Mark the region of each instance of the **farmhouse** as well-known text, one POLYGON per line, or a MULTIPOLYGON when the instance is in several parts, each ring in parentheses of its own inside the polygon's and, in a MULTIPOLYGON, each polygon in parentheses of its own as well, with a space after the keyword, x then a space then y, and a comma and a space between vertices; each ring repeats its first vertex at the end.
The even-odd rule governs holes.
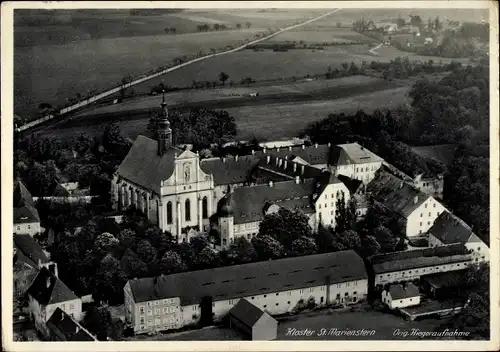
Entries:
POLYGON ((435 221, 433 225, 429 230, 428 234, 429 240, 429 246, 433 247, 454 244, 463 244, 472 254, 474 261, 477 262, 489 261, 489 248, 478 236, 473 233, 471 228, 463 221, 454 215, 446 211, 441 214, 435 221))
POLYGON ((54 267, 50 267, 51 270, 43 267, 38 274, 27 291, 28 295, 30 316, 34 322, 35 328, 45 336, 49 336, 49 332, 46 323, 55 311, 58 307, 79 322, 82 318, 82 300, 74 294, 57 276, 57 271, 54 267))
POLYGON ((179 328, 198 323, 211 324, 212 320, 217 321, 225 317, 240 299, 244 298, 260 309, 271 315, 283 314, 291 311, 304 302, 312 302, 320 307, 330 304, 353 304, 365 299, 367 292, 367 275, 363 261, 353 250, 268 261, 204 270, 181 273, 158 277, 129 280, 124 288, 124 295, 126 320, 133 328, 136 333, 146 333, 179 328))
POLYGON ((387 289, 382 292, 382 302, 387 305, 391 309, 404 308, 421 304, 420 303, 420 296, 419 289, 412 283, 405 284, 396 284, 390 285, 387 289))
POLYGON ((465 269, 472 263, 472 258, 467 248, 461 244, 438 247, 375 255, 367 259, 373 282, 373 287, 380 288, 388 284, 413 281, 421 278, 421 276, 435 273, 446 272, 465 269))
POLYGON ((18 180, 14 186, 14 192, 13 196, 14 200, 14 231, 13 229, 14 234, 28 234, 33 236, 41 231, 40 222, 40 218, 30 193, 22 182, 18 180))
POLYGON ((432 197, 418 190, 389 173, 381 170, 367 187, 367 193, 374 202, 378 204, 401 217, 405 223, 405 233, 407 237, 417 236, 426 233, 441 213, 445 210, 444 206, 432 197))
POLYGON ((237 304, 229 311, 229 324, 231 328, 241 332, 252 340, 272 340, 276 339, 278 322, 267 313, 262 310, 243 298, 239 300, 237 304))
POLYGON ((350 197, 349 190, 335 175, 343 175, 366 182, 371 179, 382 162, 380 158, 356 143, 340 145, 332 149, 331 145, 320 145, 267 149, 244 156, 201 159, 197 153, 180 149, 172 145, 172 132, 168 118, 167 106, 163 98, 162 114, 157 120, 157 140, 139 136, 112 179, 112 197, 113 207, 120 211, 130 207, 138 208, 154 223, 177 238, 179 243, 186 242, 200 232, 208 231, 212 226, 220 227, 227 233, 224 237, 228 246, 234 237, 243 236, 250 238, 258 232, 258 224, 264 215, 263 208, 272 205, 301 211, 310 217, 313 229, 320 222, 326 225, 334 226, 336 200, 342 196, 347 203, 350 197), (252 197, 256 203, 251 202, 245 197, 252 197), (218 214, 219 209, 225 209, 222 213, 218 214), (227 204, 232 208, 228 213, 227 204))

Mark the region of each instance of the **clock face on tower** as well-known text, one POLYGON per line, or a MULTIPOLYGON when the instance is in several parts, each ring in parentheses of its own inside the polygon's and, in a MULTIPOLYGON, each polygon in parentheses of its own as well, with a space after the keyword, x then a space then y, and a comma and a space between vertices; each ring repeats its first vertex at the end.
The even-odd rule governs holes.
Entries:
POLYGON ((184 180, 185 182, 189 182, 190 180, 190 175, 191 177, 190 171, 190 167, 189 163, 185 163, 187 164, 184 164, 184 180))

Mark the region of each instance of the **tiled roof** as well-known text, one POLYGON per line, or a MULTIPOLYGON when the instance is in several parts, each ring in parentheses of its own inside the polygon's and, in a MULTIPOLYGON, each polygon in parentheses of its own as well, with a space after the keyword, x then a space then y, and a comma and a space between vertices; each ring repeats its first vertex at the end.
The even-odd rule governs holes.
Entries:
POLYGON ((245 156, 220 158, 200 159, 200 168, 207 174, 213 175, 214 185, 223 185, 239 183, 246 183, 249 179, 251 171, 257 164, 259 160, 258 156, 250 155, 245 156))
POLYGON ((298 157, 305 161, 311 165, 317 165, 328 164, 330 151, 331 147, 328 145, 313 145, 311 146, 299 146, 279 148, 268 149, 264 152, 265 151, 259 151, 254 154, 258 156, 263 157, 269 155, 276 157, 285 158, 283 157, 288 156, 289 161, 295 157, 298 157))
POLYGON ((368 258, 368 261, 372 267, 375 273, 380 273, 391 272, 410 269, 453 263, 464 261, 470 261, 471 257, 467 248, 462 244, 452 245, 437 247, 414 250, 375 255, 368 258))
POLYGON ((384 160, 369 150, 363 147, 357 143, 350 143, 348 144, 341 144, 334 147, 332 153, 330 160, 332 165, 346 165, 366 163, 377 162, 383 161, 384 160))
POLYGON ((367 275, 363 261, 353 250, 267 261, 196 271, 175 274, 153 278, 145 278, 129 280, 132 293, 136 303, 167 298, 180 297, 182 306, 199 304, 203 296, 211 296, 215 301, 297 289, 356 280, 366 279, 367 275))
POLYGON ((344 175, 340 174, 336 177, 346 186, 350 193, 352 195, 356 194, 363 185, 363 182, 357 179, 353 179, 344 175))
POLYGON ((73 300, 78 298, 64 283, 47 269, 44 266, 40 271, 28 290, 27 292, 42 305, 53 304, 73 300))
POLYGON ((417 287, 413 284, 409 283, 404 286, 400 284, 392 285, 389 288, 389 292, 393 300, 409 298, 419 296, 419 291, 417 287))
POLYGON ((416 209, 431 197, 416 189, 394 176, 384 171, 376 172, 375 178, 367 185, 367 193, 371 194, 371 196, 391 210, 406 218, 412 214, 416 209))
POLYGON ((19 252, 20 253, 31 260, 33 263, 37 264, 39 260, 43 263, 50 261, 46 254, 41 247, 38 242, 29 235, 25 234, 15 234, 13 239, 14 241, 14 245, 19 256, 19 252))
POLYGON ((312 166, 307 165, 303 165, 294 162, 290 160, 279 157, 269 156, 269 160, 267 156, 264 157, 258 162, 257 167, 260 170, 266 171, 271 174, 282 175, 290 179, 294 180, 298 176, 304 179, 315 178, 319 177, 323 174, 321 170, 312 166))
POLYGON ((254 305, 244 298, 239 300, 235 306, 228 313, 244 324, 248 327, 253 327, 258 320, 263 316, 261 315, 267 314, 259 308, 254 305))
POLYGON ((26 187, 22 182, 18 180, 18 181, 15 182, 14 187, 13 199, 14 203, 14 208, 20 208, 25 206, 26 205, 30 205, 34 207, 34 203, 32 197, 32 196, 26 187))
POLYGON ((466 270, 460 270, 456 271, 446 272, 431 274, 422 276, 420 280, 426 282, 430 285, 437 289, 441 288, 456 287, 464 285, 465 278, 465 274, 466 270))
POLYGON ((159 194, 161 181, 168 179, 172 174, 174 170, 174 160, 175 154, 180 155, 182 150, 172 147, 166 150, 164 156, 159 156, 157 152, 157 141, 141 135, 139 135, 133 144, 128 154, 118 168, 117 173, 123 178, 152 191, 159 194))
POLYGON ((466 224, 462 220, 450 213, 445 211, 436 219, 433 225, 428 231, 444 244, 467 243, 473 234, 472 229, 466 224))
POLYGON ((96 339, 85 329, 78 323, 62 310, 58 307, 49 319, 46 324, 51 333, 57 340, 62 341, 96 341, 96 339))
POLYGON ((40 221, 39 214, 36 208, 35 207, 28 204, 24 206, 19 208, 14 208, 13 210, 14 220, 14 224, 33 223, 41 222, 40 221))
POLYGON ((298 183, 294 181, 275 182, 272 186, 265 184, 248 187, 240 187, 233 190, 231 202, 234 220, 234 224, 248 223, 262 220, 264 217, 263 209, 266 203, 274 203, 281 207, 283 207, 293 211, 298 210, 304 213, 310 213, 315 211, 311 202, 311 198, 315 191, 315 182, 312 178, 298 183))

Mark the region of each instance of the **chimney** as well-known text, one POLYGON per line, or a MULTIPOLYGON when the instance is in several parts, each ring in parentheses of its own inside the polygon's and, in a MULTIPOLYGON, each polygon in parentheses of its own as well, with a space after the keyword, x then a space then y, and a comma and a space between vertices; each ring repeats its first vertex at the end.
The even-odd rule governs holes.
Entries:
POLYGON ((277 146, 276 151, 279 152, 280 148, 278 147, 277 146))
POLYGON ((267 164, 271 163, 270 162, 270 160, 271 156, 269 155, 268 154, 266 160, 267 158, 267 164))
POLYGON ((287 167, 287 159, 285 158, 284 165, 283 167, 286 171, 287 167))
POLYGON ((297 168, 297 164, 295 161, 293 164, 293 171, 296 172, 297 168))
POLYGON ((235 156, 235 161, 238 161, 238 155, 235 156))
POLYGON ((289 151, 292 151, 292 146, 289 146, 289 151))
POLYGON ((266 153, 266 147, 263 148, 263 153, 266 153))
POLYGON ((76 331, 74 332, 78 333, 80 329, 80 328, 77 324, 76 327, 76 331))
POLYGON ((417 204, 419 199, 418 195, 414 197, 414 204, 417 204))
POLYGON ((51 263, 53 264, 50 264, 48 268, 51 273, 56 277, 58 277, 58 268, 56 263, 51 263))
POLYGON ((280 165, 279 164, 279 159, 280 158, 276 157, 276 166, 280 165))
POLYGON ((46 287, 47 289, 50 288, 51 282, 51 277, 49 277, 51 276, 47 277, 46 283, 46 287))
POLYGON ((305 166, 303 165, 301 165, 301 174, 304 174, 305 168, 305 166))
POLYGON ((269 187, 273 187, 273 181, 271 181, 273 180, 269 181, 269 187))
POLYGON ((317 148, 318 148, 318 143, 315 143, 314 147, 317 148))
POLYGON ((281 167, 283 163, 283 159, 280 158, 279 161, 279 167, 281 167))
POLYGON ((305 145, 303 143, 301 147, 302 149, 303 151, 305 149, 305 145))
POLYGON ((329 141, 327 145, 329 147, 331 147, 331 143, 329 141))
POLYGON ((296 176, 295 181, 296 184, 299 184, 300 182, 300 176, 296 176))
POLYGON ((402 181, 401 180, 399 188, 402 189, 404 185, 404 182, 402 181))
POLYGON ((226 158, 224 156, 222 159, 223 163, 227 162, 226 161, 226 158))
POLYGON ((253 156, 255 153, 255 152, 252 148, 251 153, 253 156))

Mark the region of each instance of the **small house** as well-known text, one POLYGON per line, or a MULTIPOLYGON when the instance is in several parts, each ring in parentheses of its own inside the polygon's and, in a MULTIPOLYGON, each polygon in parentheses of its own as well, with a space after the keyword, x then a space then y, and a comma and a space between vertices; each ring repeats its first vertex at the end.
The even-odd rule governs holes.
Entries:
POLYGON ((52 341, 96 341, 96 338, 85 329, 82 325, 77 322, 70 316, 62 310, 60 308, 56 308, 54 312, 47 322, 48 335, 48 339, 52 341))
POLYGON ((242 297, 238 302, 229 312, 229 321, 230 327, 242 333, 252 340, 275 340, 277 335, 277 330, 278 322, 268 314, 242 297))
POLYGON ((408 283, 404 285, 400 284, 396 284, 390 285, 388 289, 384 290, 382 293, 382 302, 387 305, 391 309, 404 308, 421 304, 420 303, 420 294, 418 289, 413 283, 408 283))

